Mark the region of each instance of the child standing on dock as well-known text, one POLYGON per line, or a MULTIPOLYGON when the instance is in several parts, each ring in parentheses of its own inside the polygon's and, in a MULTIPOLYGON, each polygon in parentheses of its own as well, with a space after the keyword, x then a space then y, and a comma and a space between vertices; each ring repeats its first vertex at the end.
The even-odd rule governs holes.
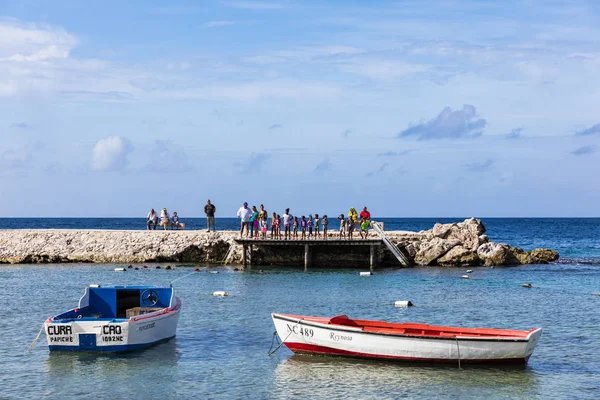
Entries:
POLYGON ((273 212, 271 219, 271 239, 273 239, 275 234, 276 226, 276 222, 277 216, 275 212, 273 212))
POLYGON ((320 233, 320 222, 321 222, 318 214, 315 214, 314 224, 315 226, 315 235, 316 239, 319 239, 320 233))
POLYGON ((258 235, 258 212, 256 206, 252 206, 251 210, 252 212, 249 222, 250 233, 250 237, 253 238, 258 235))
POLYGON ((266 238, 267 231, 268 229, 267 224, 268 214, 266 210, 265 209, 263 204, 260 205, 260 210, 258 214, 258 217, 260 228, 262 235, 262 239, 266 238))
POLYGON ((368 219, 364 218, 361 219, 360 228, 360 234, 361 238, 366 239, 367 239, 368 235, 368 230, 370 223, 368 219))
POLYGON ((346 223, 347 229, 347 237, 350 241, 353 237, 353 233, 355 226, 354 222, 352 217, 348 217, 348 219, 346 223))
POLYGON ((281 218, 279 214, 277 214, 276 221, 275 220, 276 228, 276 239, 281 240, 281 218))
POLYGON ((307 223, 308 235, 308 239, 310 239, 312 238, 313 230, 314 223, 312 215, 309 215, 309 217, 307 223))
POLYGON ((322 222, 323 226, 323 235, 325 240, 329 239, 328 238, 328 219, 327 215, 324 215, 323 218, 322 222))
POLYGON ((262 236, 262 239, 266 239, 267 231, 268 231, 267 224, 267 220, 265 219, 261 219, 259 223, 260 223, 260 227, 262 236))
POLYGON ((339 236, 340 240, 343 236, 345 239, 346 235, 346 220, 344 214, 340 214, 338 217, 338 220, 340 220, 340 225, 339 236))
POLYGON ((306 238, 307 222, 304 215, 301 218, 301 236, 302 240, 305 240, 306 238))
POLYGON ((298 239, 298 226, 299 222, 297 217, 294 217, 293 220, 293 233, 294 239, 298 239))

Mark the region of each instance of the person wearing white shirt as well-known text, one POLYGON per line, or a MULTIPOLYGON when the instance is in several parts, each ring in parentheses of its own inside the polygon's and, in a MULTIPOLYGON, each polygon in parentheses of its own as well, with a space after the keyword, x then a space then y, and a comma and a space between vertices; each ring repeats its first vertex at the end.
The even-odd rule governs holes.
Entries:
POLYGON ((244 227, 246 230, 246 236, 248 239, 249 235, 249 221, 252 215, 252 211, 248 208, 248 203, 244 202, 242 207, 239 209, 237 213, 237 217, 241 219, 240 238, 243 236, 244 227))
POLYGON ((284 236, 285 240, 291 239, 291 224, 293 220, 293 217, 291 213, 289 208, 288 207, 282 217, 283 218, 284 232, 284 236))
POLYGON ((153 208, 147 215, 147 229, 149 230, 156 229, 156 227, 158 219, 158 215, 153 208))
POLYGON ((160 215, 161 221, 160 225, 162 225, 166 231, 167 227, 167 226, 170 222, 170 216, 166 208, 163 208, 160 215))

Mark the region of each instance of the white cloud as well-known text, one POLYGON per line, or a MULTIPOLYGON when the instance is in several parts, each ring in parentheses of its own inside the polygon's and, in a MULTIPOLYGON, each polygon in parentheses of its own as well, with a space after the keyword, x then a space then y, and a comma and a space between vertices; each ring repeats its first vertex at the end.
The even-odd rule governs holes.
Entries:
POLYGON ((419 124, 413 125, 399 133, 397 137, 408 137, 413 136, 420 140, 451 139, 470 138, 474 138, 482 135, 484 129, 488 122, 479 116, 475 107, 471 105, 463 105, 462 110, 453 110, 449 107, 444 108, 437 117, 419 124))
POLYGON ((117 136, 110 136, 101 139, 96 143, 93 149, 91 165, 92 169, 99 171, 116 171, 121 170, 126 166, 128 161, 127 158, 132 149, 132 147, 127 139, 117 136))
POLYGON ((77 39, 62 28, 52 27, 48 25, 29 24, 25 24, 15 21, 0 21, 0 59, 22 62, 27 61, 37 62, 52 59, 63 59, 68 57, 70 52, 78 43, 77 39))

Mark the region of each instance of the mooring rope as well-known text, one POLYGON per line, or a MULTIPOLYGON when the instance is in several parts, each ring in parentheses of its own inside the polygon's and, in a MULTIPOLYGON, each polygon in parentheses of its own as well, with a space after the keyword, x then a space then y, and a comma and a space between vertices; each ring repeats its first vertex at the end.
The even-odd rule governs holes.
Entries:
POLYGON ((460 350, 458 338, 459 337, 455 336, 456 344, 457 344, 458 358, 458 368, 461 369, 461 363, 460 350))
POLYGON ((191 273, 190 273, 178 278, 171 281, 168 283, 171 285, 175 282, 179 280, 187 277, 197 272, 195 272, 195 271, 191 273))
MULTIPOLYGON (((273 351, 269 351, 268 356, 270 356, 278 350, 285 342, 293 332, 293 328, 297 326, 304 318, 299 319, 297 322, 292 328, 288 334, 279 344, 273 351)), ((277 333, 277 332, 276 330, 274 333, 274 337, 277 333)), ((271 347, 272 347, 273 342, 273 338, 272 340, 271 347)))
POLYGON ((277 340, 279 346, 280 343, 279 340, 277 336, 277 332, 276 329, 273 333, 271 344, 268 353, 268 355, 270 355, 272 354, 271 351, 273 347, 275 340, 277 340))
MULTIPOLYGON (((43 331, 45 326, 45 322, 44 322, 41 327, 36 337, 28 349, 27 352, 30 352, 33 348, 39 339, 39 338, 41 335, 42 331, 43 331)), ((49 318, 51 318, 50 316, 49 318)))

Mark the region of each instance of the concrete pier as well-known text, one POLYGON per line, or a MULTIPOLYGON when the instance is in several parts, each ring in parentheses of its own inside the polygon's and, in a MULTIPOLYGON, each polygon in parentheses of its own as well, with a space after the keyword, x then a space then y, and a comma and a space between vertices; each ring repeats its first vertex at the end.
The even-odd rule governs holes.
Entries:
MULTIPOLYGON (((301 247, 303 250, 303 263, 305 270, 313 266, 313 250, 318 249, 323 257, 327 257, 327 253, 334 254, 350 247, 362 247, 369 246, 368 262, 370 267, 374 267, 376 263, 376 250, 384 243, 379 239, 361 239, 351 240, 329 239, 325 240, 321 239, 317 240, 276 240, 268 239, 264 240, 246 239, 238 239, 234 239, 235 243, 242 246, 242 255, 243 265, 247 267, 252 265, 252 261, 254 249, 268 249, 272 254, 274 251, 273 247, 279 248, 279 252, 283 254, 287 254, 284 248, 295 247, 301 247)), ((366 256, 364 261, 367 261, 366 256)))

